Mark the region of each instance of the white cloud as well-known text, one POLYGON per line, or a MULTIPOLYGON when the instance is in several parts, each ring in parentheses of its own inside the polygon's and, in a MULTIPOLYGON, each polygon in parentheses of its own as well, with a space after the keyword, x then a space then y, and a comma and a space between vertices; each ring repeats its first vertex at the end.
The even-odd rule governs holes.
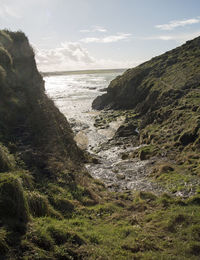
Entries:
POLYGON ((104 28, 99 26, 96 26, 94 30, 98 32, 107 32, 107 29, 104 28))
POLYGON ((52 49, 42 49, 40 50, 36 49, 36 59, 39 69, 43 71, 47 71, 64 70, 69 68, 70 67, 83 67, 90 64, 94 63, 94 58, 89 55, 88 51, 79 44, 80 43, 74 42, 68 42, 66 43, 62 43, 60 47, 52 49))
POLYGON ((96 59, 93 68, 94 69, 109 69, 126 68, 131 68, 136 66, 145 61, 143 60, 129 60, 123 61, 108 59, 98 59, 97 61, 96 59))
POLYGON ((160 35, 156 36, 152 36, 142 37, 138 37, 135 39, 144 40, 160 40, 164 41, 175 40, 175 37, 174 36, 166 35, 160 35))
POLYGON ((71 70, 92 69, 96 69, 117 68, 124 68, 133 67, 137 65, 143 61, 135 61, 129 60, 121 61, 109 59, 97 59, 91 56, 87 50, 80 45, 80 43, 74 42, 67 42, 61 44, 60 48, 48 49, 49 50, 43 49, 40 50, 34 47, 36 54, 36 60, 38 67, 40 71, 64 71, 71 70))
POLYGON ((169 31, 174 29, 178 27, 183 27, 187 25, 190 25, 200 23, 200 19, 198 18, 192 18, 194 19, 180 20, 170 21, 170 22, 166 24, 156 25, 155 27, 161 30, 165 30, 169 31))
POLYGON ((6 19, 7 21, 8 17, 17 18, 21 18, 20 12, 19 11, 17 7, 8 3, 5 0, 5 2, 3 1, 0 5, 0 18, 6 19))
MULTIPOLYGON (((46 8, 44 9, 46 12, 48 16, 48 11, 47 4, 49 7, 50 3, 50 0, 6 0, 0 0, 0 19, 2 19, 6 21, 10 21, 12 18, 17 19, 21 18, 28 13, 36 7, 41 10, 43 9, 41 8, 46 8)), ((34 21, 35 17, 35 13, 32 11, 33 19, 34 21)))
POLYGON ((108 43, 115 42, 123 40, 130 38, 131 34, 127 33, 119 33, 115 35, 111 35, 103 37, 89 37, 81 39, 80 41, 84 43, 108 43))
POLYGON ((103 32, 101 33, 106 32, 107 32, 107 29, 103 28, 105 27, 98 26, 94 26, 90 29, 84 29, 79 31, 83 33, 98 32, 103 32))
POLYGON ((166 35, 162 35, 156 36, 144 37, 138 38, 136 39, 147 40, 154 40, 171 41, 176 41, 180 43, 184 43, 186 41, 191 40, 196 37, 200 36, 200 31, 196 31, 198 32, 188 33, 180 34, 166 35))
POLYGON ((89 33, 91 31, 87 29, 83 29, 79 31, 82 33, 89 33))

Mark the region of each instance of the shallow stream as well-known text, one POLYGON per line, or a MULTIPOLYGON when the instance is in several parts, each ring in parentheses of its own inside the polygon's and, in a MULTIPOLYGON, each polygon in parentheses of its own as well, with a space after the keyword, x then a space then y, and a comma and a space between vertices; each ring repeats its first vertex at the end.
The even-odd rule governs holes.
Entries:
POLYGON ((44 78, 46 91, 48 95, 52 98, 59 109, 68 119, 75 134, 74 138, 79 146, 83 149, 87 150, 98 158, 98 164, 87 164, 86 166, 90 174, 95 178, 102 180, 109 189, 114 191, 131 190, 144 190, 153 191, 159 193, 163 190, 148 179, 148 167, 154 162, 150 160, 139 161, 139 159, 132 159, 122 160, 122 154, 124 153, 131 152, 138 148, 131 145, 125 145, 123 142, 118 144, 111 140, 119 126, 123 124, 124 117, 119 117, 104 128, 96 128, 94 125, 95 119, 99 114, 100 112, 92 110, 91 106, 92 102, 97 96, 102 94, 108 86, 109 82, 117 76, 119 72, 114 73, 87 74, 73 75, 51 76, 44 78))

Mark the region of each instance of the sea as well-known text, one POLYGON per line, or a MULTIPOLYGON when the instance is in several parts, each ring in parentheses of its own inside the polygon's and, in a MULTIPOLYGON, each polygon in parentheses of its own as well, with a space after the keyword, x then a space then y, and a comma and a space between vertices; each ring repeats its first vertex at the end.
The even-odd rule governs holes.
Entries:
POLYGON ((106 71, 89 72, 85 72, 81 71, 75 73, 73 72, 53 74, 48 74, 48 76, 44 76, 45 84, 45 89, 48 96, 53 100, 55 104, 59 109, 65 116, 71 125, 75 133, 75 139, 81 148, 90 150, 91 147, 93 147, 101 142, 105 142, 108 137, 108 133, 102 131, 98 131, 94 126, 94 121, 99 112, 92 109, 92 103, 95 98, 100 95, 106 92, 106 89, 111 81, 119 75, 121 75, 125 70, 110 70, 106 71))

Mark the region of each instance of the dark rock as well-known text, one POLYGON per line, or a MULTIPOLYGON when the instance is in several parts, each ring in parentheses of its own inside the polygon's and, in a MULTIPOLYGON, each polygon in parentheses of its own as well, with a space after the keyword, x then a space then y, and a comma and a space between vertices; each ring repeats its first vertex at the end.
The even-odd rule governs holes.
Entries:
POLYGON ((141 160, 146 160, 147 158, 147 153, 143 150, 141 150, 139 154, 140 161, 141 160))
POLYGON ((126 124, 128 125, 121 125, 118 129, 115 134, 115 137, 125 137, 134 135, 138 135, 138 132, 136 130, 137 127, 135 125, 131 124, 126 124))
POLYGON ((125 179, 125 175, 123 174, 117 174, 117 178, 120 180, 121 180, 125 179))
POLYGON ((93 157, 92 159, 92 163, 97 164, 99 164, 100 163, 98 158, 93 157))
POLYGON ((129 155, 128 153, 123 153, 121 157, 122 160, 124 160, 128 159, 129 155))
POLYGON ((101 92, 106 92, 107 90, 107 88, 103 88, 98 90, 101 92))
POLYGON ((159 170, 160 173, 169 172, 173 171, 174 169, 171 165, 167 164, 165 164, 161 166, 159 170))
POLYGON ((189 144, 194 142, 196 140, 197 136, 197 132, 194 128, 193 130, 184 132, 181 136, 180 135, 179 142, 184 146, 185 146, 189 144))

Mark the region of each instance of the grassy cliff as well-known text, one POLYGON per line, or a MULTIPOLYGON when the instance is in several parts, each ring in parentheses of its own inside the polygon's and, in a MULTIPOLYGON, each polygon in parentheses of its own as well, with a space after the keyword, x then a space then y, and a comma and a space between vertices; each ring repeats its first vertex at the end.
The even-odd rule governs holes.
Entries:
POLYGON ((26 165, 37 170, 41 170, 47 174, 52 174, 52 172, 59 171, 67 167, 71 167, 77 165, 77 161, 83 156, 82 152, 78 149, 74 141, 72 132, 67 121, 54 105, 52 101, 45 95, 43 79, 37 70, 34 58, 34 53, 28 42, 26 37, 22 32, 13 33, 5 31, 1 31, 0 38, 0 63, 1 79, 0 92, 1 96, 0 109, 0 116, 1 120, 0 127, 0 142, 7 146, 9 145, 14 152, 19 154, 19 157, 22 158, 26 165))
POLYGON ((183 45, 164 54, 156 57, 142 64, 135 68, 127 70, 123 75, 118 77, 112 81, 107 90, 107 93, 95 99, 92 106, 96 109, 110 108, 115 109, 127 109, 136 108, 137 112, 144 113, 154 110, 172 103, 188 93, 192 91, 198 94, 200 64, 199 66, 200 50, 200 37, 188 42, 183 45))
MULTIPOLYGON (((93 201, 92 196, 87 189, 90 177, 84 169, 83 164, 85 157, 83 153, 77 146, 74 140, 72 131, 66 119, 54 105, 54 103, 45 95, 44 82, 36 67, 33 50, 29 44, 27 37, 21 32, 14 33, 6 30, 0 32, 0 256, 7 255, 14 260, 18 258, 17 248, 21 247, 21 238, 26 235, 34 218, 43 217, 52 217, 56 219, 61 219, 65 216, 70 216, 74 210, 74 201, 83 203, 83 199, 93 201)), ((19 250, 19 254, 24 254, 19 250)))
POLYGON ((97 109, 107 108, 127 110, 125 127, 131 128, 134 135, 134 129, 139 129, 138 139, 141 144, 146 144, 147 146, 140 149, 130 156, 139 156, 142 160, 157 156, 156 162, 152 175, 170 190, 176 192, 184 190, 193 191, 198 190, 200 171, 199 165, 200 161, 199 153, 200 149, 200 66, 199 62, 200 58, 200 37, 199 37, 173 50, 152 59, 135 68, 127 70, 123 75, 118 77, 112 81, 108 88, 107 93, 97 98, 93 103, 93 107, 97 109))

